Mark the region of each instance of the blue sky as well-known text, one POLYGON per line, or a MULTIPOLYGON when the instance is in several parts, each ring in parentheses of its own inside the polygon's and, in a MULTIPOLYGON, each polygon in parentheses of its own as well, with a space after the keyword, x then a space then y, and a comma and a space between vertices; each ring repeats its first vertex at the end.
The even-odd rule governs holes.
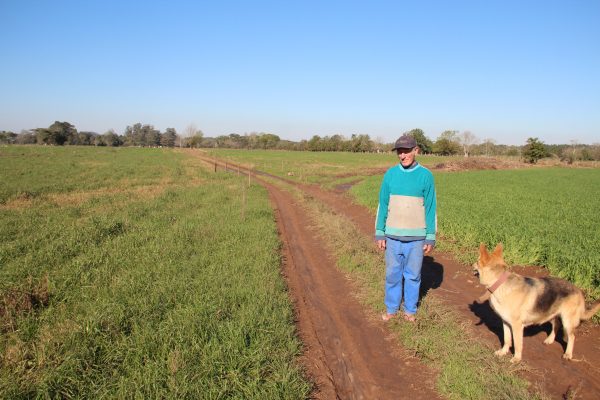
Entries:
POLYGON ((444 130, 470 131, 480 139, 491 138, 502 144, 523 144, 528 137, 538 137, 547 143, 600 143, 600 1, 311 1, 54 1, 0 0, 2 27, 0 34, 0 131, 47 127, 56 120, 72 122, 77 129, 102 133, 110 129, 122 134, 126 126, 139 122, 164 130, 173 126, 179 133, 192 122, 208 137, 232 133, 269 132, 290 140, 308 139, 313 136, 364 134, 389 142, 411 128, 421 128, 433 140, 444 130))

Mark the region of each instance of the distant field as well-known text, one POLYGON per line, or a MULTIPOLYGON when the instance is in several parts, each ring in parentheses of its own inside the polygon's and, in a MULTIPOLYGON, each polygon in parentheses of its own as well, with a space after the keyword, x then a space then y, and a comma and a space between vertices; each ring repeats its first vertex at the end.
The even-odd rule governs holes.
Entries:
MULTIPOLYGON (((595 298, 600 297, 600 186, 600 169, 538 168, 534 169, 460 172, 454 173, 434 173, 437 188, 438 204, 438 225, 442 238, 438 247, 452 251, 465 262, 474 262, 479 242, 487 243, 490 247, 501 241, 505 247, 505 257, 509 263, 546 266, 553 275, 563 277, 586 289, 595 298)), ((381 176, 374 176, 353 187, 351 191, 358 201, 376 210, 381 176)))
MULTIPOLYGON (((315 183, 326 185, 338 184, 347 181, 355 181, 359 178, 368 176, 372 171, 390 168, 397 160, 396 156, 390 153, 361 153, 339 152, 310 152, 262 150, 203 149, 206 154, 215 156, 223 160, 228 160, 275 175, 302 182, 315 183)), ((427 156, 421 156, 420 160, 425 165, 432 165, 453 159, 449 157, 427 156)))
POLYGON ((295 361, 301 345, 295 337, 291 306, 280 274, 279 243, 272 210, 265 190, 256 184, 246 189, 247 181, 232 174, 207 172, 199 163, 177 152, 162 149, 51 147, 0 147, 1 195, 0 218, 0 398, 307 398, 310 388, 295 361), (242 206, 241 193, 246 190, 247 205, 242 206))

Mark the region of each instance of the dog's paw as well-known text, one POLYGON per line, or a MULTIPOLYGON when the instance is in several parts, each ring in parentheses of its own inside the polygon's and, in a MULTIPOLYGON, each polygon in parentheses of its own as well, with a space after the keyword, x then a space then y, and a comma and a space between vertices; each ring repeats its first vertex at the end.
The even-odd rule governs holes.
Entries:
POLYGON ((572 354, 570 354, 564 353, 562 357, 563 359, 570 360, 572 359, 572 354))
POLYGON ((514 364, 521 362, 519 361, 521 361, 521 357, 517 357, 515 356, 509 361, 514 364))
POLYGON ((506 355, 508 353, 508 349, 506 349, 502 348, 494 352, 495 355, 500 357, 506 355))
POLYGON ((549 345, 553 343, 554 343, 555 339, 551 337, 549 337, 545 339, 543 343, 547 345, 549 345))

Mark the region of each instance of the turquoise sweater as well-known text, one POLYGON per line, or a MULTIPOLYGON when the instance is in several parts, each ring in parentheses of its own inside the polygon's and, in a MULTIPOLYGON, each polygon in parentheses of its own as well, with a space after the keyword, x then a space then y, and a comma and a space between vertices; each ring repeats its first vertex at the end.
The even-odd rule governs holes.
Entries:
POLYGON ((386 172, 381 186, 375 227, 376 231, 376 239, 382 239, 388 237, 405 241, 424 240, 428 244, 435 244, 435 238, 437 225, 436 208, 436 197, 433 174, 426 168, 416 162, 411 168, 406 169, 399 164, 391 168, 386 172))

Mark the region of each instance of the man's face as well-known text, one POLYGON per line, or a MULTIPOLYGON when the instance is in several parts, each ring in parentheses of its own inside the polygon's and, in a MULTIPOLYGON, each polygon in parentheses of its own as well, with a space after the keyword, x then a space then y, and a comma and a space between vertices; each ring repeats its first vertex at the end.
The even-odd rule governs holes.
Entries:
POLYGON ((403 167, 408 167, 414 163, 415 157, 418 152, 418 147, 413 147, 415 148, 400 148, 396 149, 398 157, 403 167))

